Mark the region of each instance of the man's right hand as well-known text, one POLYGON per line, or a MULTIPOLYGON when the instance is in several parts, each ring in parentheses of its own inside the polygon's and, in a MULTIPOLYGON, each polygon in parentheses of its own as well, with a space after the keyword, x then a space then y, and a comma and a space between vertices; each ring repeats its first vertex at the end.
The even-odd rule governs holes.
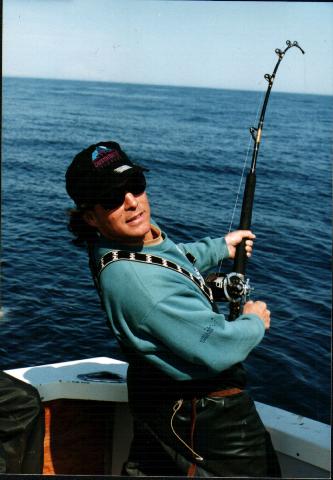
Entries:
POLYGON ((244 305, 243 309, 243 313, 246 314, 256 314, 263 322, 266 330, 268 330, 270 326, 270 312, 267 308, 267 306, 265 302, 259 301, 249 301, 244 305))

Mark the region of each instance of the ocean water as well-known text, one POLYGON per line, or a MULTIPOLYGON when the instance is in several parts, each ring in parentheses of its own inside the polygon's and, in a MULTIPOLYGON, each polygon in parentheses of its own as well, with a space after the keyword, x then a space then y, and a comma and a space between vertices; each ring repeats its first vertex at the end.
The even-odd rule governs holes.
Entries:
MULTIPOLYGON (((85 251, 73 245, 67 227, 66 208, 73 206, 64 188, 64 173, 73 156, 84 147, 101 140, 117 140, 133 160, 148 167, 148 189, 154 217, 175 241, 191 241, 206 236, 223 236, 230 228, 237 229, 240 201, 236 203, 244 162, 250 163, 252 147, 248 126, 256 126, 258 110, 265 92, 256 92, 73 81, 5 78, 3 84, 2 214, 1 290, 0 343, 1 368, 5 369, 100 356, 121 356, 107 325, 89 274, 85 251)), ((249 263, 247 272, 254 290, 252 298, 266 300, 272 313, 272 327, 260 344, 245 361, 250 387, 255 399, 326 423, 330 421, 331 245, 331 182, 333 97, 326 96, 276 93, 273 89, 268 107, 257 167, 257 185, 253 218, 253 230, 257 236, 254 253, 249 263)), ((224 271, 230 271, 231 263, 225 262, 224 271)))

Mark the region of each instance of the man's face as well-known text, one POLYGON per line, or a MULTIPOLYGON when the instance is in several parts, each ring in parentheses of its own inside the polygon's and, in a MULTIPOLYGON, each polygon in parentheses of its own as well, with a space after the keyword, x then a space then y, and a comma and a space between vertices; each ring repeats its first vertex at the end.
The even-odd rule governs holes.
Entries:
POLYGON ((137 244, 153 238, 150 223, 150 207, 148 198, 145 192, 139 195, 135 195, 127 191, 124 197, 124 201, 122 205, 112 210, 108 210, 104 208, 99 204, 96 205, 84 215, 85 220, 91 225, 97 228, 103 236, 111 240, 119 241, 126 244, 137 244))

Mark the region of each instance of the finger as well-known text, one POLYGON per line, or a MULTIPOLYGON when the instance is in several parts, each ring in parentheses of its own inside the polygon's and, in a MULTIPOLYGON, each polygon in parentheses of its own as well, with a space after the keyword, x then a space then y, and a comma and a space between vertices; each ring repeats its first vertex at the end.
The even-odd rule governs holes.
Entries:
POLYGON ((258 306, 259 307, 263 310, 266 310, 267 306, 265 302, 259 300, 257 301, 256 302, 256 303, 258 306))
POLYGON ((246 247, 246 254, 248 257, 252 255, 252 248, 250 247, 246 247))
POLYGON ((249 230, 243 230, 239 231, 241 232, 243 239, 244 237, 253 239, 256 238, 256 235, 251 232, 253 231, 249 230))
POLYGON ((247 239, 245 242, 246 246, 253 246, 254 243, 253 240, 251 240, 247 239))

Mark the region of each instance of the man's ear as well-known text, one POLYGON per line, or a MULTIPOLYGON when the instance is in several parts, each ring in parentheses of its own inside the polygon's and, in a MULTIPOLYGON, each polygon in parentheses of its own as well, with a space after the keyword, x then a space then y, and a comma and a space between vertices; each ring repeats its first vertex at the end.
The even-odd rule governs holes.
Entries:
POLYGON ((94 210, 88 210, 84 212, 82 216, 83 216, 83 218, 89 225, 93 227, 97 227, 97 223, 95 213, 92 211, 94 210))

